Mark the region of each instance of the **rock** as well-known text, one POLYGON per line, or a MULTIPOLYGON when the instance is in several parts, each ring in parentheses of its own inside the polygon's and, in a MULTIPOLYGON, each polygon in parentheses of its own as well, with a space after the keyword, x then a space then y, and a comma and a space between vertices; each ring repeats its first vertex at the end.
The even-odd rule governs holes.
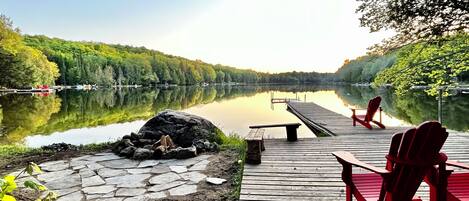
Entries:
POLYGON ((84 196, 81 191, 78 191, 61 197, 60 198, 59 197, 57 201, 74 201, 83 200, 84 198, 84 196))
POLYGON ((172 181, 174 182, 164 183, 166 184, 155 185, 149 188, 148 191, 158 192, 161 191, 176 187, 186 183, 186 181, 172 181))
POLYGON ((133 142, 132 144, 132 141, 129 139, 123 139, 122 141, 124 145, 128 147, 131 146, 135 146, 133 142))
POLYGON ((105 182, 100 176, 96 175, 97 176, 94 176, 86 178, 82 178, 82 187, 95 186, 101 185, 105 184, 105 182))
POLYGON ((94 171, 94 170, 98 170, 102 168, 104 168, 104 166, 95 162, 93 162, 86 165, 89 169, 90 169, 94 171))
POLYGON ((184 159, 191 158, 197 156, 197 154, 196 147, 194 146, 190 146, 192 147, 182 148, 177 149, 177 153, 176 158, 179 159, 184 159))
POLYGON ((169 190, 170 195, 173 196, 182 196, 194 193, 198 192, 197 191, 197 185, 183 185, 169 190))
POLYGON ((149 181, 150 184, 163 184, 168 183, 181 179, 181 177, 177 174, 172 172, 168 172, 170 173, 167 173, 152 177, 149 181))
POLYGON ((189 171, 204 171, 209 163, 211 162, 207 160, 203 160, 195 164, 191 167, 190 166, 189 171))
POLYGON ((201 181, 207 177, 207 176, 201 173, 197 172, 186 172, 188 173, 183 173, 179 175, 185 180, 189 180, 194 183, 197 183, 201 181))
POLYGON ((102 186, 96 186, 83 188, 82 191, 86 194, 106 194, 111 192, 115 190, 117 190, 116 189, 114 185, 104 185, 102 186))
POLYGON ((142 147, 145 149, 153 150, 153 145, 146 145, 142 147))
POLYGON ((134 133, 135 132, 131 132, 130 137, 131 140, 137 140, 143 137, 142 136, 142 135, 134 133))
POLYGON ((135 168, 138 166, 139 162, 139 161, 132 160, 126 159, 120 159, 118 160, 113 160, 100 162, 100 164, 106 167, 111 168, 120 169, 135 168))
POLYGON ((169 150, 169 151, 162 153, 162 154, 161 158, 164 159, 169 159, 176 158, 176 157, 178 150, 176 150, 181 147, 178 147, 178 148, 169 150))
POLYGON ((127 169, 127 172, 131 174, 139 174, 150 173, 152 169, 153 168, 137 168, 133 169, 127 169))
POLYGON ((95 199, 98 198, 102 198, 100 197, 104 196, 104 194, 88 194, 90 195, 85 195, 87 201, 88 200, 95 199))
POLYGON ((151 173, 157 174, 161 174, 166 173, 171 171, 168 166, 158 165, 160 166, 153 167, 151 171, 151 173))
POLYGON ((207 139, 212 141, 216 139, 216 133, 215 131, 216 127, 209 121, 201 117, 182 112, 175 111, 171 110, 165 110, 145 123, 138 133, 142 135, 146 139, 160 139, 162 135, 169 135, 174 142, 176 144, 183 147, 187 147, 191 146, 195 140, 202 139, 207 139))
POLYGON ((132 175, 128 175, 122 176, 112 177, 105 179, 106 184, 116 184, 120 186, 118 187, 141 187, 140 183, 141 184, 143 184, 144 181, 150 177, 151 177, 151 174, 134 174, 132 175))
POLYGON ((91 177, 96 175, 96 173, 92 170, 88 168, 82 168, 84 169, 80 169, 79 172, 79 173, 82 178, 86 178, 91 177))
POLYGON ((73 165, 72 170, 79 170, 87 167, 84 165, 80 165, 78 166, 74 166, 73 165))
POLYGON ((123 158, 115 154, 110 154, 106 155, 98 155, 89 157, 84 160, 95 162, 105 161, 112 160, 121 159, 123 158))
POLYGON ((133 146, 129 146, 123 149, 119 152, 119 155, 129 157, 133 156, 137 148, 133 146))
POLYGON ((209 177, 207 179, 206 177, 206 182, 212 184, 216 185, 220 185, 227 181, 226 179, 219 178, 209 177))
POLYGON ((123 196, 127 197, 140 195, 145 193, 146 191, 146 189, 144 188, 121 188, 117 190, 115 196, 123 196))
POLYGON ((103 168, 98 170, 98 175, 99 175, 104 178, 120 176, 126 175, 128 173, 124 170, 118 169, 105 168, 103 168))
POLYGON ((56 171, 64 170, 68 168, 69 168, 70 165, 69 165, 68 161, 60 160, 61 161, 56 161, 48 162, 38 165, 40 166, 42 170, 47 171, 53 172, 56 171))
POLYGON ((58 190, 53 191, 59 195, 57 196, 64 196, 77 191, 81 190, 81 188, 79 187, 75 187, 66 189, 58 190))
POLYGON ((149 159, 147 158, 152 158, 153 154, 153 151, 148 149, 141 148, 137 148, 134 153, 133 157, 131 157, 138 160, 149 159))
POLYGON ((159 199, 164 198, 166 197, 166 193, 162 192, 158 192, 154 193, 149 193, 142 195, 137 196, 129 198, 127 198, 123 201, 140 201, 155 200, 159 199))
POLYGON ((81 185, 81 177, 77 174, 73 174, 66 177, 59 178, 46 183, 45 186, 53 190, 65 189, 81 185))
MULTIPOLYGON (((121 138, 124 139, 129 139, 130 141, 131 137, 130 135, 125 135, 121 138)), ((131 134, 133 133, 132 131, 131 134)))
POLYGON ((219 145, 215 142, 211 142, 205 139, 206 140, 199 140, 195 141, 193 145, 196 147, 198 153, 199 152, 215 152, 219 151, 219 145))
POLYGON ((69 169, 65 170, 62 170, 54 172, 49 172, 41 174, 40 173, 37 177, 38 180, 47 182, 58 179, 69 176, 70 175, 74 173, 74 171, 69 169))
POLYGON ((188 172, 187 171, 187 170, 186 166, 169 166, 169 167, 171 171, 179 174, 180 173, 188 172))
POLYGON ((120 198, 116 197, 114 198, 102 197, 104 198, 100 198, 93 200, 96 201, 120 201, 124 200, 124 198, 120 198))
POLYGON ((138 166, 138 168, 152 167, 158 165, 159 163, 159 161, 157 160, 143 160, 145 161, 141 161, 138 166))
POLYGON ((44 150, 56 152, 73 151, 77 151, 78 149, 78 147, 77 146, 65 143, 61 142, 63 143, 54 143, 50 145, 42 146, 41 148, 44 150))

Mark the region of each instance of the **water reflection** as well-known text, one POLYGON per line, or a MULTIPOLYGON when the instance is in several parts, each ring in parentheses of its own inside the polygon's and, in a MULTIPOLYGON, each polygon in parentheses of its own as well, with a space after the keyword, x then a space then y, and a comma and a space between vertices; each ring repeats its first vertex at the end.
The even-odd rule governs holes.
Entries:
MULTIPOLYGON (((423 92, 418 91, 403 97, 397 97, 391 91, 345 86, 319 86, 291 85, 289 86, 220 86, 198 87, 177 87, 166 89, 103 89, 95 91, 83 91, 67 90, 45 97, 12 94, 0 96, 0 139, 2 144, 19 143, 24 143, 30 146, 36 146, 63 141, 76 144, 109 141, 138 129, 146 119, 167 108, 186 111, 206 117, 223 129, 227 133, 235 132, 242 135, 248 132, 248 125, 270 123, 299 122, 297 118, 286 111, 284 104, 271 105, 269 100, 272 96, 280 98, 297 98, 303 101, 312 101, 324 107, 347 116, 352 115, 347 106, 366 107, 368 99, 380 94, 383 98, 382 105, 385 112, 383 120, 385 125, 396 126, 415 125, 427 120, 438 119, 438 101, 433 97, 426 96, 423 92)), ((441 117, 444 125, 453 130, 465 131, 469 129, 469 96, 463 94, 446 98, 443 101, 441 117)), ((284 137, 285 133, 282 128, 269 130, 267 134, 273 137, 284 137)), ((300 137, 312 137, 311 132, 303 125, 299 131, 300 137)))

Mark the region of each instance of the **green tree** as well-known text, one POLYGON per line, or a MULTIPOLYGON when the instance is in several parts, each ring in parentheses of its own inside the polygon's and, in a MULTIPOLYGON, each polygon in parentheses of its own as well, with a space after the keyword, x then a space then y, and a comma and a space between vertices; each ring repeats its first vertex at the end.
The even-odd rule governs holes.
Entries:
POLYGON ((469 4, 464 0, 450 0, 446 1, 440 0, 435 1, 425 0, 358 0, 360 4, 356 12, 362 14, 360 18, 361 25, 369 28, 373 33, 385 29, 391 29, 396 31, 397 35, 388 40, 384 44, 374 47, 378 50, 380 49, 385 51, 413 43, 437 39, 444 35, 453 34, 460 31, 467 31, 469 28, 469 4))
POLYGON ((41 84, 53 84, 55 79, 60 75, 56 64, 48 61, 46 57, 40 51, 24 45, 23 41, 18 29, 14 29, 11 21, 6 17, 0 14, 0 78, 0 86, 13 87, 29 87, 41 84))

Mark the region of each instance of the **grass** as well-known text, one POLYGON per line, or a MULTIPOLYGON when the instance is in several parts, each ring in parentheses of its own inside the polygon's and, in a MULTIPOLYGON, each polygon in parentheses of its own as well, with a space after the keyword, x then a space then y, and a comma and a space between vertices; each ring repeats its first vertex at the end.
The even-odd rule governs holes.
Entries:
POLYGON ((40 153, 45 152, 45 150, 43 150, 40 148, 29 148, 24 146, 18 145, 0 145, 0 158, 2 158, 18 156, 22 155, 40 153))
MULTIPOLYGON (((43 154, 54 153, 51 151, 40 148, 31 148, 21 145, 0 145, 0 158, 6 158, 19 156, 28 155, 43 154)), ((78 146, 80 152, 95 152, 108 149, 112 146, 113 143, 107 142, 103 142, 105 143, 99 143, 83 145, 78 146)))
POLYGON ((243 138, 236 134, 226 135, 221 131, 222 130, 217 129, 217 136, 220 140, 218 141, 221 145, 221 149, 224 150, 232 150, 236 153, 238 154, 238 166, 233 176, 233 184, 234 188, 230 195, 231 200, 238 200, 240 195, 241 185, 244 167, 246 151, 247 147, 246 143, 243 138))

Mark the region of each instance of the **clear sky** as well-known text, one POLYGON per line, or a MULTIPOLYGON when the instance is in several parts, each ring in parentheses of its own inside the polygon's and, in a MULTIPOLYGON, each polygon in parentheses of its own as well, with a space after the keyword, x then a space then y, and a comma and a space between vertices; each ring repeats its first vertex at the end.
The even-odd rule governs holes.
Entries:
POLYGON ((20 28, 25 34, 39 34, 71 40, 86 41, 94 41, 141 46, 192 59, 198 59, 215 64, 221 64, 267 72, 303 71, 333 72, 339 68, 345 59, 357 57, 366 54, 366 48, 392 35, 391 31, 371 34, 367 28, 359 27, 359 15, 354 13, 358 4, 353 0, 178 0, 28 0, 0 0, 0 13, 7 15, 14 21, 14 25, 20 28))

